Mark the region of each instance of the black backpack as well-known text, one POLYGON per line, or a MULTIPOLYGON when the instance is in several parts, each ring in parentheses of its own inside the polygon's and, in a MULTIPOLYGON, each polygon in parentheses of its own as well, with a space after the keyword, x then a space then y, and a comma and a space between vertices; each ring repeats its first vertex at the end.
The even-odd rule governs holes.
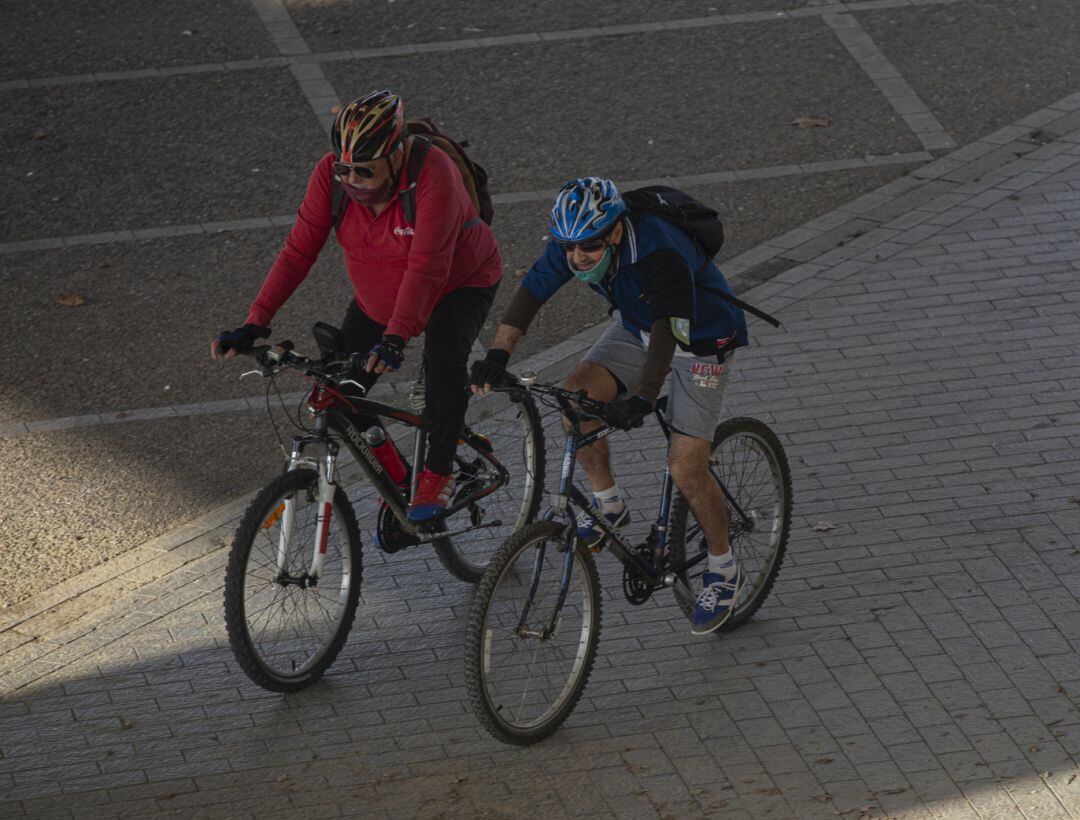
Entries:
MULTIPOLYGON (((724 230, 717 211, 686 193, 673 187, 658 185, 629 190, 623 193, 622 198, 629 209, 636 212, 656 215, 685 232, 701 247, 706 256, 706 265, 719 252, 724 242, 724 230)), ((722 290, 699 286, 776 327, 781 324, 777 319, 722 290)))
POLYGON ((724 242, 723 226, 717 211, 682 191, 668 186, 650 186, 624 192, 622 197, 628 208, 635 211, 655 214, 681 229, 695 239, 710 259, 718 253, 724 242))

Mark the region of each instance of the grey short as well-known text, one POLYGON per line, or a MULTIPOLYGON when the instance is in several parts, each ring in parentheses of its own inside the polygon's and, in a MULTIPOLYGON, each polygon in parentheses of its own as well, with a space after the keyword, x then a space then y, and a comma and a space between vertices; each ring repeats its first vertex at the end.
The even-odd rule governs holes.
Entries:
MULTIPOLYGON (((721 405, 734 360, 734 352, 729 352, 721 365, 715 358, 709 359, 677 355, 673 358, 669 380, 667 419, 674 429, 682 434, 711 441, 721 418, 721 405)), ((632 390, 637 382, 648 351, 640 338, 615 321, 593 345, 583 359, 603 366, 628 390, 632 390)))

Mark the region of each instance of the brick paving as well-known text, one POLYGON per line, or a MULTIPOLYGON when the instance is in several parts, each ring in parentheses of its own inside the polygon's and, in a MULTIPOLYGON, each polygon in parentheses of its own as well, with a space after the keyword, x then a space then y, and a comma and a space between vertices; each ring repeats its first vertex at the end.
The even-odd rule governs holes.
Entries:
MULTIPOLYGON (((583 700, 562 731, 528 750, 504 747, 480 732, 464 697, 461 638, 471 589, 451 579, 427 550, 384 556, 367 545, 363 601, 349 642, 324 683, 286 697, 259 690, 240 673, 225 642, 221 610, 222 568, 241 502, 5 613, 0 631, 0 790, 6 814, 35 816, 690 817, 1080 817, 1080 469, 1069 467, 1080 433, 1075 359, 1080 343, 1080 94, 978 146, 961 150, 795 234, 762 256, 796 264, 744 296, 785 320, 781 332, 755 325, 755 347, 741 354, 728 410, 763 418, 780 432, 793 466, 796 512, 788 559, 772 596, 753 623, 723 638, 693 639, 670 594, 636 608, 622 602, 616 562, 602 555, 606 595, 600 655, 583 700), (1009 158, 994 149, 1058 123, 1050 141, 1009 158), (839 248, 826 232, 854 218, 865 231, 839 248)), ((659 486, 651 468, 663 456, 655 430, 621 438, 617 466, 643 532, 659 486)), ((365 528, 372 524, 362 485, 352 486, 365 528)))

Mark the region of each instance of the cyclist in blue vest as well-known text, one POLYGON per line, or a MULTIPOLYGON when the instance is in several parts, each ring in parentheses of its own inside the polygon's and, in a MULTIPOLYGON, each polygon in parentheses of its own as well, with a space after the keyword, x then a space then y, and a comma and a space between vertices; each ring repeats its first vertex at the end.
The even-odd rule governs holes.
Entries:
MULTIPOLYGON (((629 211, 611 180, 589 177, 567 181, 556 197, 550 219, 551 241, 543 255, 533 264, 512 299, 485 358, 474 363, 471 378, 474 392, 482 393, 501 382, 513 350, 542 304, 576 277, 608 301, 614 320, 566 380, 567 390, 585 390, 591 398, 608 402, 605 415, 609 423, 626 430, 640 426, 655 404, 666 376, 671 373, 668 410, 673 431, 668 458, 671 474, 706 535, 709 551, 708 566, 692 617, 691 632, 701 635, 717 630, 732 613, 745 579, 729 545, 725 498, 708 469, 713 434, 720 420, 721 404, 737 348, 748 344, 744 312, 716 294, 732 290, 718 268, 687 233, 656 215, 629 211)), ((606 437, 578 454, 594 493, 596 506, 614 527, 625 526, 630 516, 611 471, 606 437)), ((604 538, 592 518, 582 512, 577 523, 579 537, 592 546, 604 538)))

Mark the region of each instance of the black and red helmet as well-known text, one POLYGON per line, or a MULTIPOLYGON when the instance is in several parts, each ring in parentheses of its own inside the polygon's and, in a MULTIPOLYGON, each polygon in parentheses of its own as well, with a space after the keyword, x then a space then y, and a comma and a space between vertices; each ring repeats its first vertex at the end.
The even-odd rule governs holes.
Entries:
POLYGON ((348 104, 338 113, 331 131, 332 146, 342 162, 349 163, 364 162, 389 156, 402 141, 405 135, 405 125, 402 102, 399 96, 387 90, 369 94, 348 104))

